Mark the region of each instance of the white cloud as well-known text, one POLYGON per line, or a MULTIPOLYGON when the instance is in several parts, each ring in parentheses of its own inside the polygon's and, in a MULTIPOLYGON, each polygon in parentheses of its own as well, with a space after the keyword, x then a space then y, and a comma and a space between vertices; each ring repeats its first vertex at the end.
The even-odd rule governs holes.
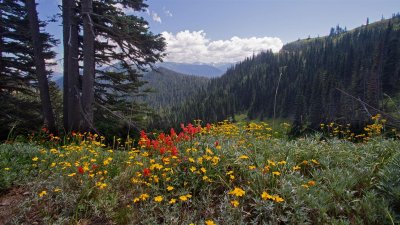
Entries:
POLYGON ((166 51, 167 55, 165 61, 188 63, 232 63, 240 61, 254 54, 271 49, 273 52, 277 52, 283 47, 283 43, 278 37, 260 37, 240 38, 235 36, 228 40, 217 40, 213 41, 206 38, 206 34, 203 30, 193 32, 186 30, 174 34, 167 32, 162 32, 163 37, 166 39, 167 46, 166 51))
POLYGON ((154 12, 151 12, 152 18, 155 22, 161 23, 162 21, 161 22, 161 18, 156 12, 152 11, 154 12))

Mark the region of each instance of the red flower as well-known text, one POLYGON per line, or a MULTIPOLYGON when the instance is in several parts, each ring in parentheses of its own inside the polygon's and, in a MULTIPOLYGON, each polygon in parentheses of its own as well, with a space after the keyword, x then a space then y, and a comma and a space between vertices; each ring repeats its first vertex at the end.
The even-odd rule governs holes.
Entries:
POLYGON ((220 144, 219 143, 218 141, 215 141, 215 145, 216 147, 220 144))
POLYGON ((95 164, 92 165, 92 170, 94 170, 98 168, 99 167, 95 164))
POLYGON ((145 177, 150 175, 151 173, 150 169, 149 168, 145 168, 143 171, 143 176, 145 176, 145 177))
POLYGON ((80 174, 84 174, 84 171, 81 165, 80 167, 79 165, 78 170, 79 175, 80 174))

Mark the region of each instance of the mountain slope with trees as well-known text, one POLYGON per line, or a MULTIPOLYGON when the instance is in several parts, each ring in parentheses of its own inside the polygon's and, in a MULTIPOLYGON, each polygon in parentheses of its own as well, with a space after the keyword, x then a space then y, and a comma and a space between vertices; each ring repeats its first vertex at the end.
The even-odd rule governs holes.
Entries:
POLYGON ((232 117, 238 113, 247 113, 248 119, 285 118, 294 121, 295 125, 306 124, 316 127, 322 122, 333 121, 344 123, 350 123, 354 126, 360 126, 379 110, 392 111, 400 88, 400 17, 397 13, 390 19, 368 24, 350 31, 337 27, 330 35, 325 37, 302 40, 285 45, 281 51, 275 54, 270 51, 264 52, 251 58, 246 59, 229 70, 220 78, 212 80, 206 91, 202 92, 179 108, 179 112, 171 116, 172 123, 186 122, 201 119, 208 122, 219 121, 232 117))

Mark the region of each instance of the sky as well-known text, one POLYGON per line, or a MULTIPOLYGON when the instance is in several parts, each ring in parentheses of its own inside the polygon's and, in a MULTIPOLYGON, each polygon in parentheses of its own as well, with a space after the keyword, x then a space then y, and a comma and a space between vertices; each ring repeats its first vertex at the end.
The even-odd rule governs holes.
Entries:
MULTIPOLYGON (((328 34, 331 27, 338 25, 345 27, 349 30, 366 23, 367 18, 372 22, 385 18, 390 18, 393 13, 400 12, 399 0, 148 0, 144 2, 149 5, 146 12, 125 11, 128 13, 144 17, 149 23, 149 29, 154 33, 161 33, 167 41, 167 55, 164 61, 188 63, 232 63, 240 61, 253 54, 270 49, 276 53, 285 44, 302 38, 324 36, 328 34)), ((44 20, 60 11, 57 6, 61 1, 59 0, 37 0, 40 19, 44 20)), ((61 40, 62 29, 60 22, 50 24, 46 30, 61 40)), ((62 47, 60 46, 55 50, 60 53, 57 57, 60 62, 62 57, 62 47)))

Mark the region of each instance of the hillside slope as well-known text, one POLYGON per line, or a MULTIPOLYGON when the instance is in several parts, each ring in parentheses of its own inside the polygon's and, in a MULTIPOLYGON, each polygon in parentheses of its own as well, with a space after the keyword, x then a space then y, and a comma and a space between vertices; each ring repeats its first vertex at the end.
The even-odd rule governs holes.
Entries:
POLYGON ((396 16, 390 19, 363 26, 347 32, 340 30, 326 37, 302 40, 285 45, 279 53, 265 52, 254 57, 248 58, 227 71, 221 78, 212 80, 206 91, 199 94, 191 101, 180 107, 180 114, 175 122, 191 121, 198 118, 207 121, 220 121, 239 113, 246 113, 250 119, 259 118, 280 118, 286 118, 296 122, 317 126, 322 122, 333 121, 348 123, 359 126, 369 119, 370 115, 377 112, 374 108, 390 111, 393 104, 389 104, 385 96, 396 96, 400 88, 400 17, 396 16), (361 105, 359 100, 367 103, 361 105))

